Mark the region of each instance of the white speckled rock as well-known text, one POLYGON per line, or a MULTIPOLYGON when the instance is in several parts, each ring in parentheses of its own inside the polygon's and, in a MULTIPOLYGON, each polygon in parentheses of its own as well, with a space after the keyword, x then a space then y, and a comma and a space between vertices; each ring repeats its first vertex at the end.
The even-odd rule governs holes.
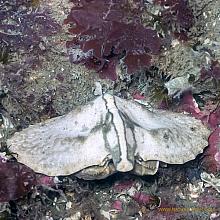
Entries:
POLYGON ((51 119, 39 124, 32 125, 20 132, 15 133, 8 141, 11 151, 18 153, 18 161, 27 165, 37 172, 52 176, 61 175, 68 175, 74 173, 85 179, 103 178, 117 171, 125 172, 130 171, 142 175, 156 173, 160 161, 172 164, 181 164, 193 159, 207 146, 207 140, 210 132, 200 121, 188 115, 159 110, 149 110, 145 106, 130 100, 125 100, 115 96, 104 94, 88 104, 77 108, 66 115, 51 119))

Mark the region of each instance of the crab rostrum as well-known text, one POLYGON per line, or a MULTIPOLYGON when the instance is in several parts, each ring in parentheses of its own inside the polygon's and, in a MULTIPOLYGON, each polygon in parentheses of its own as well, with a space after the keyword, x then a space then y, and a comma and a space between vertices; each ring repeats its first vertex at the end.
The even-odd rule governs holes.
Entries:
POLYGON ((188 115, 161 110, 150 109, 143 105, 132 100, 125 100, 109 94, 105 94, 84 106, 78 107, 66 115, 47 120, 47 121, 33 125, 21 131, 14 134, 8 141, 11 151, 18 154, 18 161, 28 166, 37 172, 52 176, 63 175, 67 175, 75 173, 78 177, 86 179, 97 179, 104 178, 118 171, 122 172, 126 172, 130 171, 139 175, 152 175, 156 173, 159 165, 159 161, 171 164, 182 164, 195 158, 207 145, 207 140, 210 132, 200 121, 188 115))

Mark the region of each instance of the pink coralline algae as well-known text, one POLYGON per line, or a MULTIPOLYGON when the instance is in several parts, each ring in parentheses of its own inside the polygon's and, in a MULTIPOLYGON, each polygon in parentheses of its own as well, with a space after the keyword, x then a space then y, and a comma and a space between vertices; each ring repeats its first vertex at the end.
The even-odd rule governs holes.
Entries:
POLYGON ((185 111, 191 114, 192 114, 192 116, 198 119, 203 119, 204 115, 200 110, 195 100, 191 91, 187 91, 183 93, 183 95, 179 108, 180 111, 185 111))
POLYGON ((132 95, 133 98, 139 100, 144 100, 145 99, 144 95, 140 94, 140 92, 139 91, 135 91, 132 95))
POLYGON ((29 0, 17 0, 15 1, 0 1, 0 45, 3 42, 10 47, 10 52, 22 52, 23 55, 27 53, 29 54, 38 55, 44 52, 42 49, 44 42, 44 38, 54 34, 61 28, 49 15, 48 11, 43 12, 38 10, 39 9, 33 10, 31 8, 31 4, 29 0))
POLYGON ((42 185, 52 187, 56 186, 55 185, 54 178, 40 174, 36 174, 33 170, 26 166, 15 161, 9 161, 4 159, 0 157, 0 202, 7 202, 11 200, 15 200, 21 198, 27 194, 34 186, 38 186, 42 185))
MULTIPOLYGON (((219 214, 220 201, 219 196, 215 189, 207 188, 206 188, 204 192, 204 193, 201 194, 197 200, 198 204, 200 204, 201 207, 204 207, 204 211, 206 210, 210 212, 210 214, 215 212, 219 214), (208 209, 209 207, 209 211, 208 209)), ((211 218, 210 216, 210 219, 217 220, 219 220, 219 218, 211 218)))
POLYGON ((36 185, 42 185, 50 187, 54 187, 55 186, 54 177, 47 176, 42 174, 36 174, 36 185))
POLYGON ((202 161, 202 165, 206 172, 217 174, 220 170, 220 126, 219 128, 220 122, 220 109, 218 106, 217 108, 213 110, 208 114, 206 116, 206 121, 210 129, 213 131, 210 136, 208 141, 209 143, 208 147, 207 148, 204 152, 202 161))
POLYGON ((143 1, 135 0, 130 1, 126 0, 115 1, 117 0, 84 0, 80 1, 74 0, 70 0, 75 4, 65 22, 71 26, 69 30, 75 37, 67 43, 71 63, 84 63, 87 67, 97 70, 101 78, 108 78, 112 80, 117 80, 116 67, 120 60, 123 60, 129 74, 131 74, 140 69, 145 68, 150 66, 152 61, 152 55, 158 55, 163 44, 156 31, 143 25, 141 21, 141 16, 143 12, 143 1))
POLYGON ((150 195, 144 192, 136 192, 133 197, 133 198, 137 203, 138 201, 138 204, 146 206, 152 209, 156 207, 159 207, 160 205, 160 198, 156 196, 150 195))
POLYGON ((220 171, 220 129, 219 127, 210 135, 209 140, 209 146, 204 153, 203 157, 204 157, 202 161, 202 165, 205 169, 208 172, 216 174, 217 173, 220 171))
POLYGON ((112 205, 111 204, 112 209, 116 210, 120 212, 124 211, 123 210, 123 202, 119 200, 115 200, 117 201, 114 201, 112 205))
POLYGON ((205 149, 201 163, 204 170, 210 173, 218 173, 220 170, 220 128, 218 127, 220 124, 220 108, 216 108, 215 110, 209 110, 208 112, 202 111, 199 109, 193 97, 191 92, 186 92, 188 93, 183 94, 183 98, 181 103, 180 106, 180 110, 183 111, 189 112, 191 114, 195 117, 199 119, 209 127, 212 132, 210 136, 208 141, 209 143, 208 147, 205 149))
POLYGON ((0 202, 7 202, 11 200, 15 200, 22 197, 27 194, 36 183, 36 179, 35 174, 31 169, 26 166, 13 161, 5 161, 4 159, 0 158, 0 202))
POLYGON ((220 109, 219 107, 217 108, 212 112, 210 113, 208 119, 208 123, 210 127, 210 128, 214 129, 218 128, 218 125, 220 125, 220 109))
MULTIPOLYGON (((31 1, 27 0, 17 0, 15 1, 0 1, 0 51, 4 50, 8 58, 4 60, 3 65, 0 65, 1 84, 8 88, 9 91, 16 91, 13 95, 15 99, 20 98, 24 90, 25 84, 30 76, 30 71, 41 65, 42 57, 46 53, 47 45, 47 37, 56 35, 61 29, 60 25, 51 17, 51 13, 46 9, 37 8, 34 10, 31 6, 31 1)), ((31 97, 27 97, 27 100, 34 101, 34 95, 31 97)))
POLYGON ((135 185, 135 181, 133 180, 126 180, 116 183, 115 184, 113 188, 115 192, 120 193, 124 191, 127 191, 128 190, 135 185))

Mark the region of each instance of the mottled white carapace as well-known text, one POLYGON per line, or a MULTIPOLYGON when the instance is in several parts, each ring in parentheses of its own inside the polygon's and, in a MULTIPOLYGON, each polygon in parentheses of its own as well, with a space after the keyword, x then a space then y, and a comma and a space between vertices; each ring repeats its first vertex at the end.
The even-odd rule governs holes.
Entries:
POLYGON ((84 106, 78 107, 66 115, 47 120, 43 123, 32 125, 25 129, 14 134, 8 141, 11 151, 18 154, 18 161, 30 167, 37 172, 52 176, 63 175, 68 175, 74 173, 81 178, 88 179, 103 178, 117 171, 124 172, 130 171, 139 175, 154 174, 156 173, 160 161, 171 164, 181 164, 193 159, 207 146, 207 140, 210 132, 200 121, 188 115, 161 110, 149 110, 146 106, 131 100, 125 100, 115 96, 107 94, 100 96, 93 101, 84 106))

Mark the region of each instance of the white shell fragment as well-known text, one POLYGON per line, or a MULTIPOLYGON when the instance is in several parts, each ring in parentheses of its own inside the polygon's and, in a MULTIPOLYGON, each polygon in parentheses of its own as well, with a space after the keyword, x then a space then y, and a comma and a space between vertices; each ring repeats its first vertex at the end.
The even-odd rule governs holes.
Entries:
POLYGON ((104 94, 88 104, 77 108, 66 115, 54 118, 31 126, 21 131, 16 133, 8 140, 8 144, 12 152, 18 153, 18 161, 30 167, 37 172, 52 176, 63 175, 68 175, 76 172, 79 177, 86 179, 103 178, 117 171, 125 172, 130 171, 141 175, 150 174, 155 174, 161 161, 171 164, 181 164, 193 159, 207 146, 207 140, 210 132, 200 121, 187 115, 161 110, 150 110, 141 104, 131 100, 125 100, 115 96, 104 94))
POLYGON ((201 178, 202 180, 210 185, 218 191, 219 194, 220 192, 220 178, 215 177, 214 174, 209 174, 205 172, 204 172, 202 173, 201 174, 201 178))
POLYGON ((177 77, 165 83, 165 87, 166 87, 168 91, 168 95, 170 96, 176 94, 177 92, 181 93, 183 91, 188 89, 193 86, 189 83, 188 75, 187 77, 185 76, 179 76, 181 77, 177 77))

